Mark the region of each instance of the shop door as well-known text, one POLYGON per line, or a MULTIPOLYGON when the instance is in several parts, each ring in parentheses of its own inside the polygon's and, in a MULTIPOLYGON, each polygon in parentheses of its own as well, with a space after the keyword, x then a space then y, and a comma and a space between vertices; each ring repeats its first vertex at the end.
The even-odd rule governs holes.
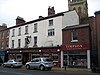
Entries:
POLYGON ((68 66, 68 55, 66 54, 64 54, 63 59, 63 64, 64 66, 68 66))
POLYGON ((22 60, 23 64, 24 64, 29 61, 29 53, 23 53, 23 59, 22 60))

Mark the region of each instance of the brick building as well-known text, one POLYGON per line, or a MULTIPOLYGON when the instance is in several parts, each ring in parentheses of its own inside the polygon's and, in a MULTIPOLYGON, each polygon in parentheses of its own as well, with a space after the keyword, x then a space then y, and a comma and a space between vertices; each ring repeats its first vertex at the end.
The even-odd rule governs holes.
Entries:
POLYGON ((5 59, 6 51, 6 50, 9 46, 9 30, 7 28, 6 24, 2 24, 2 26, 0 26, 0 60, 1 58, 4 63, 4 61, 6 58, 5 59))
POLYGON ((89 24, 85 24, 83 25, 69 26, 63 29, 63 34, 62 35, 63 37, 62 42, 63 40, 62 48, 64 56, 63 60, 64 59, 65 61, 67 57, 67 66, 72 67, 85 67, 90 68, 90 58, 91 44, 91 30, 89 24))
POLYGON ((96 31, 96 45, 98 56, 98 65, 100 68, 100 11, 96 11, 98 12, 95 12, 95 19, 96 31))

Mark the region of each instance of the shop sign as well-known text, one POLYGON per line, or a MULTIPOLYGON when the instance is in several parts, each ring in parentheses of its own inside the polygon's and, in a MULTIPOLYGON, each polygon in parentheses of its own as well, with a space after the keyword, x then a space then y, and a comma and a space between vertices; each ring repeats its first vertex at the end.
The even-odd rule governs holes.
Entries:
POLYGON ((79 45, 62 45, 61 49, 62 47, 62 50, 85 50, 89 49, 89 46, 87 45, 77 44, 79 45))

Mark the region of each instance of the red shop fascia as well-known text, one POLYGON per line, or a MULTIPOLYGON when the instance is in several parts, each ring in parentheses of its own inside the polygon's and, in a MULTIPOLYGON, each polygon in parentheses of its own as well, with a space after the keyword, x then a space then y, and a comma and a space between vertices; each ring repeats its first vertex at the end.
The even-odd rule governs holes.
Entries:
POLYGON ((61 45, 61 49, 62 51, 71 50, 90 50, 90 48, 88 44, 68 44, 64 45, 65 44, 61 45))

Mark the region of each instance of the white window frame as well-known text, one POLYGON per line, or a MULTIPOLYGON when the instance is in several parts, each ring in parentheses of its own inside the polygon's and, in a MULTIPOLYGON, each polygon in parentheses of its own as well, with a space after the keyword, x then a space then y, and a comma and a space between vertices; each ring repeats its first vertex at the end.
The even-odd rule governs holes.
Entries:
POLYGON ((48 29, 48 36, 54 36, 55 34, 55 29, 48 29))
POLYGON ((53 26, 53 19, 52 19, 50 20, 49 21, 49 26, 53 26))
POLYGON ((38 24, 36 22, 34 25, 34 33, 37 32, 39 31, 37 30, 38 24))
POLYGON ((71 42, 78 42, 78 34, 74 29, 71 33, 71 38, 72 38, 71 42), (75 38, 77 39, 74 39, 75 38))
POLYGON ((16 36, 15 35, 15 29, 12 29, 12 37, 16 36))

